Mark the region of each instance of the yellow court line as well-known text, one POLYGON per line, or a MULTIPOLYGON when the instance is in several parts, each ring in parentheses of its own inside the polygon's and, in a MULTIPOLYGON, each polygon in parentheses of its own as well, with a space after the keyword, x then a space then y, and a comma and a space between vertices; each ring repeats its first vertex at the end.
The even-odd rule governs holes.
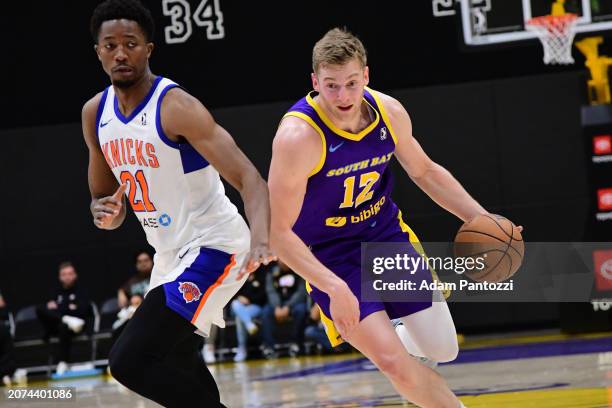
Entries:
MULTIPOLYGON (((537 390, 495 393, 470 396, 463 396, 459 398, 468 408, 564 408, 568 407, 577 408, 597 408, 610 407, 612 402, 608 395, 608 390, 605 388, 580 388, 576 389, 561 389, 537 390)), ((400 396, 391 400, 381 401, 380 405, 372 405, 375 406, 383 406, 387 408, 397 408, 418 407, 415 405, 406 401, 399 402, 400 396)), ((328 408, 346 408, 360 405, 352 405, 357 403, 350 402, 343 404, 337 404, 328 405, 328 408)))
POLYGON ((467 406, 471 408, 487 407, 506 408, 523 408, 527 407, 548 408, 558 408, 571 406, 573 408, 586 408, 609 407, 610 401, 608 395, 608 389, 604 388, 579 388, 575 389, 536 390, 530 391, 508 392, 461 397, 460 400, 467 406))

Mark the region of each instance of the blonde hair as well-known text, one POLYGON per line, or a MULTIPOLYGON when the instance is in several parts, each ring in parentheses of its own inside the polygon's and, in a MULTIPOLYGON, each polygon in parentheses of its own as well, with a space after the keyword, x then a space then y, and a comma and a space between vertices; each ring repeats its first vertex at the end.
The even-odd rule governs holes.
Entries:
POLYGON ((313 49, 312 60, 313 70, 315 74, 321 65, 344 65, 352 59, 356 57, 363 68, 367 65, 367 54, 365 48, 360 40, 354 35, 344 28, 335 28, 328 31, 315 45, 313 49))

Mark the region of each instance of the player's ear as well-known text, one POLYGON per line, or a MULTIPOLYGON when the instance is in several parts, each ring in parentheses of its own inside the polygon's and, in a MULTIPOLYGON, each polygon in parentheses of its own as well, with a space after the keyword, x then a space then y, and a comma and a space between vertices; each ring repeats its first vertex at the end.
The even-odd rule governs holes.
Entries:
POLYGON ((316 74, 317 73, 311 73, 311 77, 313 89, 318 92, 319 92, 319 85, 318 80, 316 74))
POLYGON ((364 68, 364 77, 365 85, 368 85, 369 83, 369 68, 370 67, 366 66, 364 68))
POLYGON ((146 44, 147 50, 147 58, 151 58, 150 57, 154 48, 154 44, 151 42, 150 42, 146 44))
POLYGON ((99 50, 99 46, 98 44, 94 44, 94 50, 96 53, 99 60, 101 61, 100 51, 99 50))

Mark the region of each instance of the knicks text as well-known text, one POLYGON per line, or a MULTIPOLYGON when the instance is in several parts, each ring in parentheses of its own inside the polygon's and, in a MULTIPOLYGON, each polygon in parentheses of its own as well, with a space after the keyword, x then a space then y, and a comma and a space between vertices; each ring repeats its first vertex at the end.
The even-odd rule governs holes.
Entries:
POLYGON ((108 164, 111 169, 124 165, 136 165, 155 168, 159 168, 159 162, 155 153, 155 147, 150 143, 146 143, 137 139, 127 138, 119 138, 102 144, 101 149, 108 164))

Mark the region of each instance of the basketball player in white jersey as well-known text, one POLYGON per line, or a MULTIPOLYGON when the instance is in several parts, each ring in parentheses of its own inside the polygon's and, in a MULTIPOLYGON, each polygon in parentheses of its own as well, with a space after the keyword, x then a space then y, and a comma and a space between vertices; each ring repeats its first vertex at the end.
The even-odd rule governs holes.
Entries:
POLYGON ((165 406, 222 407, 217 385, 197 353, 198 337, 193 332, 207 336, 212 324, 224 327, 223 308, 243 284, 247 273, 275 258, 268 249, 269 202, 266 184, 256 169, 236 145, 230 135, 216 123, 202 104, 170 80, 153 74, 148 62, 153 50, 153 20, 149 11, 137 0, 107 0, 96 8, 90 21, 97 55, 113 84, 84 104, 82 118, 84 135, 89 151, 88 181, 92 197, 91 208, 95 225, 102 229, 116 229, 125 218, 126 197, 146 233, 147 239, 156 251, 149 293, 110 352, 109 363, 113 376, 130 389, 165 406), (251 232, 235 207, 226 197, 219 173, 241 193, 251 232))

